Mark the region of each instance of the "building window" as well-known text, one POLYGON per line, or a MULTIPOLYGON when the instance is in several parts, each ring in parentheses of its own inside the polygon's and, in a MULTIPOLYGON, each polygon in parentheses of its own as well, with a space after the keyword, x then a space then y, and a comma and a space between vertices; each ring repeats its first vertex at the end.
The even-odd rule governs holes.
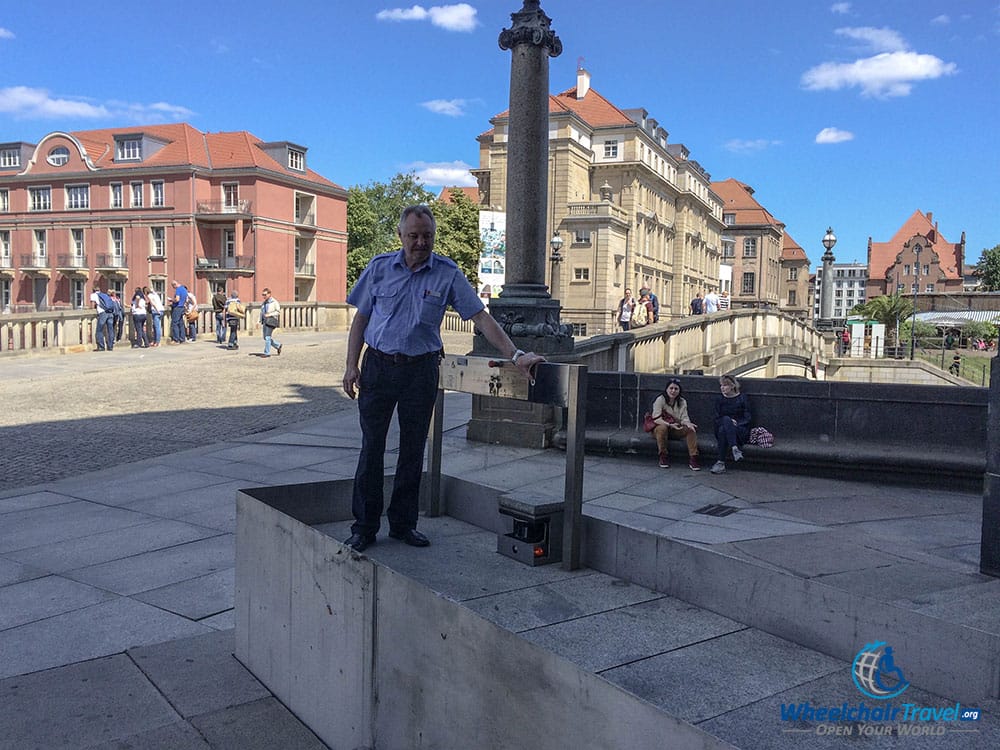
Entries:
POLYGON ((7 168, 20 166, 20 151, 15 148, 0 149, 0 167, 7 168))
POLYGON ((835 292, 834 296, 837 298, 842 298, 843 296, 843 291, 839 289, 838 288, 835 292))
POLYGON ((918 291, 918 284, 916 283, 912 283, 910 289, 911 294, 916 294, 918 291))
POLYGON ((42 187, 40 188, 29 188, 29 211, 47 211, 51 210, 51 187, 42 187))
POLYGON ((66 205, 67 209, 87 209, 90 207, 89 200, 89 185, 84 185, 80 186, 66 186, 66 205))
POLYGON ((897 294, 902 294, 904 290, 904 284, 900 283, 898 284, 897 285, 896 290, 897 294))
POLYGON ((923 275, 928 276, 929 274, 929 266, 930 265, 926 264, 923 267, 923 275))
POLYGON ((86 282, 81 279, 71 279, 71 304, 74 309, 83 309, 87 301, 85 290, 86 282))
POLYGON ((933 293, 934 291, 934 284, 927 284, 926 287, 926 292, 929 293, 933 293))
POLYGON ((798 278, 798 267, 790 267, 788 270, 788 281, 796 281, 798 278))
POLYGON ((733 213, 723 213, 723 221, 726 226, 731 226, 736 224, 736 215, 733 213))
POLYGON ((731 240, 723 240, 722 245, 722 258, 735 258, 735 241, 731 240))
POLYGON ((574 281, 589 281, 590 279, 589 268, 583 267, 575 267, 574 270, 574 281))
POLYGON ((0 261, 4 261, 3 267, 9 267, 9 262, 11 254, 10 237, 10 231, 6 230, 2 230, 0 233, 0 261))
POLYGON ((575 230, 574 235, 574 244, 580 244, 589 245, 591 241, 590 236, 590 230, 575 230))
POLYGON ((222 185, 223 193, 223 200, 225 209, 230 210, 234 210, 238 208, 239 204, 239 187, 238 183, 227 183, 222 185))
POLYGON ((139 182, 134 182, 130 184, 131 207, 143 207, 143 183, 139 182))
POLYGON ((150 287, 160 296, 161 300, 166 300, 166 280, 161 278, 159 279, 150 279, 150 287))
POLYGON ((236 246, 235 231, 227 229, 228 230, 223 230, 223 244, 225 256, 227 258, 234 258, 236 246))
POLYGON ((903 274, 905 275, 909 275, 911 271, 911 268, 909 264, 905 264, 903 267, 903 274))
POLYGON ((155 257, 161 258, 165 256, 165 227, 151 227, 151 238, 152 242, 151 247, 151 255, 155 257))
POLYGON ((609 140, 604 142, 604 159, 613 159, 618 157, 618 140, 609 140))
POLYGON ((152 199, 152 207, 161 207, 165 206, 164 181, 154 181, 151 183, 152 199))
POLYGON ((572 336, 587 336, 587 323, 571 323, 572 331, 572 336))
POLYGON ((71 245, 74 257, 80 259, 85 258, 84 230, 77 228, 75 229, 71 229, 71 245))
POLYGON ((305 153, 299 150, 293 149, 289 149, 288 154, 288 168, 298 171, 305 171, 305 153))
POLYGON ((751 238, 749 237, 744 239, 743 258, 756 258, 757 254, 757 242, 756 238, 751 238))
POLYGON ((788 306, 794 306, 797 304, 796 299, 796 291, 792 290, 788 290, 788 306))
POLYGON ((11 302, 11 281, 3 278, 0 282, 0 310, 9 311, 11 302))
POLYGON ((46 230, 34 230, 33 235, 34 245, 33 249, 34 249, 35 258, 44 260, 47 250, 47 235, 46 230))
POLYGON ((50 150, 46 160, 51 166, 60 167, 64 165, 69 161, 70 153, 68 149, 64 146, 58 146, 50 150))
POLYGON ((136 138, 118 140, 116 144, 116 161, 127 160, 141 160, 141 140, 136 138))
POLYGON ((9 191, 6 189, 2 189, 0 192, 0 212, 9 212, 9 191))
POLYGON ((111 193, 111 198, 110 202, 111 208, 119 209, 123 207, 123 187, 122 183, 111 183, 110 187, 111 193))
POLYGON ((751 295, 755 293, 755 272, 745 272, 742 274, 741 287, 741 295, 751 295))
POLYGON ((112 247, 112 254, 117 258, 121 258, 124 253, 124 237, 122 228, 111 228, 110 231, 112 247))

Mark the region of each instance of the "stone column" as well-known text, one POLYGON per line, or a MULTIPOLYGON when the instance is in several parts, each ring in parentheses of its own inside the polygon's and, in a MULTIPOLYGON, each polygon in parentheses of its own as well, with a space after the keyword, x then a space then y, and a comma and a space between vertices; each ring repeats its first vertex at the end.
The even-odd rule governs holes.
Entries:
MULTIPOLYGON (((512 52, 507 139, 506 249, 505 282, 500 296, 490 301, 490 312, 518 348, 550 356, 571 353, 574 346, 571 327, 560 322, 560 302, 552 298, 544 282, 548 247, 547 231, 549 94, 549 57, 561 55, 562 43, 551 28, 551 19, 541 10, 539 0, 524 0, 522 10, 511 14, 512 28, 502 30, 498 40, 500 48, 512 52)), ((474 396, 472 417, 466 435, 472 440, 542 447, 548 446, 558 417, 551 407, 505 399, 474 396)), ((498 353, 481 334, 474 336, 473 354, 488 356, 498 353)))
POLYGON ((833 283, 832 264, 836 261, 831 249, 827 249, 821 259, 822 260, 823 276, 821 284, 820 318, 825 321, 831 321, 833 310, 833 283))
POLYGON ((990 387, 988 403, 986 456, 987 463, 984 487, 981 540, 981 556, 980 569, 983 574, 1000 577, 1000 355, 992 359, 991 366, 990 387))

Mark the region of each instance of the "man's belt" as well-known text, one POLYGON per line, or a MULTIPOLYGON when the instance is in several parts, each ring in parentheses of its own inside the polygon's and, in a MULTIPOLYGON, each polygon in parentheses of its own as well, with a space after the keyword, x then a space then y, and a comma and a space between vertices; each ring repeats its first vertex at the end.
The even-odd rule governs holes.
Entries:
POLYGON ((433 351, 418 355, 413 356, 400 353, 396 353, 392 354, 384 352, 369 346, 367 352, 384 362, 395 364, 409 364, 424 360, 429 358, 442 356, 442 351, 433 351))

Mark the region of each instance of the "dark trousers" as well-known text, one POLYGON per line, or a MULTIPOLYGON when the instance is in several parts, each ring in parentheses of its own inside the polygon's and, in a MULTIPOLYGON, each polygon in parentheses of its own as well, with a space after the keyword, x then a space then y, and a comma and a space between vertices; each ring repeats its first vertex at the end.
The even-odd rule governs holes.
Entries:
POLYGON ((729 416, 716 417, 715 432, 718 449, 719 460, 724 462, 728 459, 732 459, 731 451, 732 447, 743 447, 749 436, 749 427, 736 425, 729 416))
POLYGON ((354 484, 352 506, 355 522, 352 526, 352 532, 371 536, 378 531, 383 507, 384 460, 387 433, 392 415, 396 410, 400 434, 398 456, 392 493, 387 515, 391 531, 403 531, 415 528, 418 520, 419 496, 425 445, 438 387, 439 359, 436 355, 398 364, 366 351, 361 370, 360 392, 358 398, 362 445, 354 484))
POLYGON ((174 305, 171 309, 171 339, 179 343, 184 341, 186 336, 186 323, 184 319, 184 311, 183 306, 174 305))

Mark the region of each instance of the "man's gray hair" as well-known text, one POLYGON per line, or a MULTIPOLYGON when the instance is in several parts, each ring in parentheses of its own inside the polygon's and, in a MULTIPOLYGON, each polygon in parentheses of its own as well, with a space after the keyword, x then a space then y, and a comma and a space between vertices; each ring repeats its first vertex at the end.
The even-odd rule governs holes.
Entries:
POLYGON ((404 223, 409 216, 414 214, 424 216, 430 219, 432 226, 436 232, 436 220, 429 206, 425 204, 418 204, 405 207, 400 216, 397 230, 401 235, 404 223))

